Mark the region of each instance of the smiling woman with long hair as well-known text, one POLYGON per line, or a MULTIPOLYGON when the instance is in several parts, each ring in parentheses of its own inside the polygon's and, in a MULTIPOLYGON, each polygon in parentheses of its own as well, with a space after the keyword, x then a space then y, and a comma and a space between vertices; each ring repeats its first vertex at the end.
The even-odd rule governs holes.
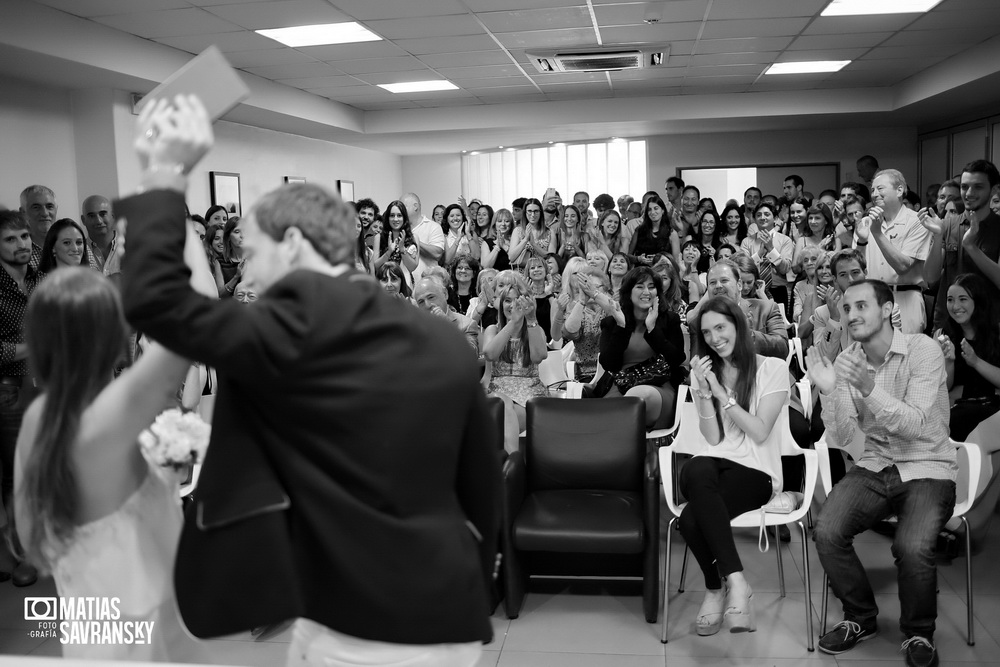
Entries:
POLYGON ((53 223, 46 236, 42 250, 39 271, 46 274, 57 268, 75 266, 90 266, 89 250, 86 243, 84 231, 76 221, 65 217, 53 223))
POLYGON ((383 213, 381 234, 376 239, 374 249, 376 270, 388 261, 398 264, 411 273, 415 270, 418 264, 419 246, 413 234, 408 218, 406 206, 400 200, 395 200, 388 205, 383 213))
POLYGON ((699 417, 699 428, 709 446, 683 466, 679 486, 689 502, 679 518, 680 529, 705 576, 706 595, 695 622, 698 635, 716 634, 725 619, 734 631, 754 631, 755 627, 751 602, 752 591, 746 580, 730 526, 731 518, 764 505, 781 488, 780 433, 773 429, 781 411, 787 409, 789 391, 787 367, 782 359, 757 356, 747 318, 735 301, 721 295, 705 301, 691 329, 695 354, 691 361, 691 387, 699 417))
MULTIPOLYGON (((147 461, 137 444, 138 435, 171 403, 191 363, 155 343, 147 343, 143 355, 115 381, 114 368, 127 354, 128 329, 117 289, 102 274, 83 267, 56 271, 38 286, 29 303, 25 321, 31 365, 43 392, 26 411, 18 439, 15 463, 16 525, 28 562, 53 575, 60 597, 118 597, 122 620, 155 622, 150 644, 123 645, 64 645, 64 657, 113 658, 139 660, 163 660, 186 643, 173 600, 173 561, 182 521, 176 477, 147 461), (100 345, 86 344, 99 339, 100 345)), ((192 272, 191 284, 204 295, 216 299, 216 289, 195 231, 189 224, 184 256, 192 272)))

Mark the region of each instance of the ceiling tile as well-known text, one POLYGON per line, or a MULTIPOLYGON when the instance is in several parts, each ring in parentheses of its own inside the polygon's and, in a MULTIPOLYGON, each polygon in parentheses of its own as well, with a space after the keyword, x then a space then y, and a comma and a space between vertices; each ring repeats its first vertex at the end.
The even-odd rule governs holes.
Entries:
POLYGON ((706 39, 735 38, 751 35, 758 37, 797 35, 809 24, 809 19, 803 18, 771 18, 765 19, 730 20, 709 21, 706 25, 702 37, 706 39))
POLYGON ((491 87, 475 88, 470 91, 478 97, 492 98, 497 97, 507 97, 522 94, 534 94, 538 92, 538 89, 530 85, 511 85, 513 86, 491 87))
POLYGON ((387 39, 395 40, 400 39, 415 39, 433 37, 441 38, 457 35, 479 35, 484 33, 483 29, 471 14, 433 17, 377 20, 366 22, 366 27, 387 39))
POLYGON ((550 8, 500 12, 484 12, 476 15, 491 32, 512 32, 526 30, 542 30, 566 28, 588 27, 593 25, 588 9, 584 6, 580 7, 550 8))
POLYGON ((455 78, 460 79, 499 77, 509 77, 521 75, 521 72, 516 65, 511 63, 506 65, 493 65, 470 67, 459 67, 437 68, 436 70, 440 75, 449 79, 455 78))
POLYGON ((759 81, 748 88, 747 92, 772 92, 794 90, 810 90, 818 88, 822 82, 814 77, 810 78, 798 78, 794 80, 771 81, 771 79, 784 79, 784 77, 769 77, 765 80, 759 81))
POLYGON ((754 0, 750 3, 746 0, 714 0, 708 20, 733 19, 754 19, 765 16, 784 17, 811 17, 817 14, 828 4, 830 0, 796 0, 792 1, 784 0, 754 0))
POLYGON ((160 43, 192 53, 198 54, 210 46, 215 45, 224 53, 255 50, 278 50, 282 45, 275 41, 257 34, 251 31, 242 30, 237 32, 229 32, 216 34, 194 35, 161 38, 154 40, 160 43))
POLYGON ((733 53, 763 51, 782 51, 792 42, 793 37, 769 37, 765 38, 751 37, 742 38, 699 40, 696 45, 694 51, 697 54, 722 53, 733 53))
POLYGON ((568 72, 564 73, 556 73, 536 74, 531 77, 534 82, 540 86, 552 85, 569 83, 598 82, 607 83, 607 75, 603 72, 568 72))
POLYGON ((614 97, 614 92, 608 88, 604 90, 589 90, 569 91, 547 92, 545 96, 548 101, 562 101, 585 100, 602 99, 614 97))
POLYGON ((513 104, 545 101, 546 98, 544 94, 537 92, 530 94, 514 95, 504 98, 482 98, 491 103, 498 103, 513 104))
POLYGON ((404 39, 394 40, 396 46, 414 55, 422 55, 438 53, 452 53, 482 50, 492 50, 497 48, 497 43, 487 35, 458 36, 453 36, 446 39, 434 38, 404 39))
POLYGON ((322 0, 282 0, 273 2, 223 5, 206 9, 212 13, 224 19, 251 30, 318 24, 346 22, 351 20, 350 17, 338 11, 322 0))
MULTIPOLYGON (((345 75, 340 74, 332 76, 310 77, 283 79, 280 83, 287 85, 303 89, 311 89, 335 86, 343 86, 345 75)), ((352 81, 354 85, 362 85, 367 82, 361 81, 352 77, 346 77, 352 81)))
POLYGON ((369 85, 357 85, 353 86, 343 86, 326 89, 325 97, 343 99, 364 97, 371 98, 384 98, 388 99, 392 94, 382 89, 369 85))
POLYGON ((906 72, 887 72, 865 71, 858 71, 856 72, 841 72, 829 78, 830 84, 835 84, 839 87, 845 87, 859 85, 864 85, 891 86, 908 77, 906 72))
POLYGON ((756 76, 763 73, 765 66, 761 64, 749 64, 747 65, 727 65, 705 66, 689 67, 687 75, 692 77, 709 76, 756 76))
POLYGON ((372 84, 383 84, 443 79, 447 78, 428 69, 416 71, 392 72, 373 73, 356 75, 359 80, 372 84))
POLYGON ((665 88, 674 88, 679 87, 680 80, 676 79, 634 80, 619 80, 613 78, 612 86, 615 91, 646 90, 650 95, 658 94, 659 91, 665 88))
POLYGON ((949 57, 966 49, 968 45, 960 44, 934 43, 919 46, 879 47, 870 50, 863 58, 868 59, 917 58, 931 56, 938 56, 949 57))
POLYGON ((341 71, 329 64, 317 62, 307 62, 305 63, 297 63, 245 68, 248 72, 273 80, 343 75, 341 71))
POLYGON ((738 85, 744 85, 748 86, 757 80, 757 76, 739 75, 730 76, 706 76, 686 77, 681 84, 685 87, 693 86, 704 87, 738 85))
POLYGON ((320 87, 304 89, 308 92, 325 97, 335 95, 339 93, 343 95, 343 89, 348 88, 370 88, 370 85, 365 85, 359 86, 359 81, 351 77, 344 76, 343 79, 343 85, 331 85, 320 87))
POLYGON ((812 35, 826 34, 839 35, 847 35, 862 32, 894 32, 903 28, 914 20, 914 14, 890 14, 888 15, 854 16, 836 16, 818 17, 806 28, 803 34, 812 35))
POLYGON ((946 0, 933 11, 973 11, 990 10, 997 11, 997 5, 995 0, 946 0))
POLYGON ((938 42, 958 44, 963 43, 970 45, 976 44, 997 34, 996 24, 991 22, 981 24, 971 25, 966 27, 936 30, 913 30, 909 29, 896 33, 886 40, 879 46, 915 46, 938 42))
MULTIPOLYGON (((721 84, 708 87, 703 85, 683 86, 679 94, 684 95, 728 95, 744 93, 748 90, 749 86, 736 84, 722 85, 721 84)), ((728 99, 725 103, 731 103, 728 99)))
POLYGON ((406 109, 419 108, 417 103, 404 100, 398 101, 376 102, 370 102, 364 101, 351 103, 350 106, 363 110, 369 111, 406 109))
POLYGON ((808 61, 831 60, 854 60, 867 53, 869 49, 863 48, 857 48, 855 49, 831 49, 825 50, 821 49, 804 51, 785 51, 775 62, 793 62, 808 61))
POLYGON ((331 0, 331 4, 357 20, 364 21, 429 16, 438 16, 467 13, 467 9, 460 0, 407 0, 403 3, 399 0, 331 0))
POLYGON ((890 37, 894 33, 884 32, 872 32, 870 33, 858 33, 839 35, 804 35, 796 38, 789 46, 789 50, 824 49, 871 47, 877 46, 890 37))
POLYGON ((970 11, 947 11, 939 10, 931 12, 915 20, 908 28, 916 30, 936 30, 958 28, 962 28, 988 22, 995 23, 1000 17, 1000 7, 995 2, 990 10, 981 10, 974 13, 970 11))
POLYGON ((457 89, 459 90, 427 91, 411 93, 405 93, 397 94, 401 97, 412 100, 454 99, 464 99, 473 98, 473 94, 465 90, 457 89))
POLYGON ((945 59, 942 55, 933 57, 928 57, 897 59, 870 59, 864 58, 855 60, 840 71, 844 73, 855 71, 900 71, 919 72, 945 59))
POLYGON ((314 62, 311 58, 291 48, 283 47, 283 48, 237 52, 226 54, 226 59, 235 67, 240 68, 268 66, 307 62, 314 62))
POLYGON ((634 98, 655 96, 661 98, 678 95, 682 92, 680 86, 670 86, 672 87, 658 88, 653 89, 637 87, 631 88, 621 89, 615 88, 614 95, 615 98, 634 98))
MULTIPOLYGON (((750 53, 729 53, 707 54, 696 55, 687 57, 690 65, 695 66, 724 65, 755 64, 768 64, 775 61, 779 52, 752 52, 750 53)), ((674 62, 675 59, 671 56, 667 63, 671 66, 678 66, 678 63, 674 62)))
POLYGON ((545 49, 567 47, 597 47, 597 41, 593 28, 575 28, 571 29, 501 33, 495 35, 506 48, 534 49, 539 48, 545 49))
POLYGON ((615 44, 638 43, 659 43, 677 40, 695 40, 698 36, 702 24, 697 22, 663 23, 652 25, 641 24, 641 25, 609 27, 601 27, 600 31, 603 41, 606 45, 615 44))
POLYGON ((493 51, 478 51, 450 54, 429 54, 420 56, 420 61, 433 68, 444 67, 471 66, 492 65, 511 64, 511 58, 506 52, 499 50, 493 51))
POLYGON ((628 70, 611 73, 612 81, 640 80, 645 81, 654 81, 660 79, 674 79, 683 78, 687 72, 687 67, 659 67, 661 68, 637 70, 628 70))
POLYGON ((476 12, 516 10, 553 7, 562 7, 586 4, 584 0, 463 0, 464 4, 471 10, 476 12))
POLYGON ((482 89, 492 89, 502 87, 528 87, 534 90, 538 90, 531 83, 529 78, 522 75, 517 76, 503 77, 492 77, 488 78, 478 77, 471 79, 465 79, 457 77, 452 77, 449 80, 463 88, 476 91, 482 89))
POLYGON ((424 70, 428 69, 426 65, 412 56, 404 56, 400 57, 336 61, 337 68, 348 74, 357 74, 377 72, 396 72, 401 71, 424 70))
MULTIPOLYGON (((648 5, 644 2, 633 2, 617 4, 622 0, 614 0, 616 4, 595 4, 594 9, 600 27, 643 24, 646 14, 648 5)), ((678 0, 665 3, 660 24, 664 26, 680 22, 701 22, 704 18, 707 4, 707 0, 678 0)))
POLYGON ((227 4, 232 4, 235 2, 241 2, 245 3, 254 2, 268 2, 271 0, 188 0, 189 4, 203 7, 227 4))
POLYGON ((455 107, 456 106, 467 106, 484 105, 483 101, 476 98, 456 98, 454 99, 420 100, 416 101, 418 105, 424 108, 455 107))
MULTIPOLYGON (((105 16, 119 14, 132 13, 136 11, 136 5, 135 0, 34 0, 37 2, 77 16, 88 17, 105 16)), ((171 9, 190 8, 190 4, 184 0, 145 0, 142 4, 142 10, 149 11, 171 9)))
POLYGON ((407 53, 389 41, 374 41, 369 42, 303 47, 297 47, 298 51, 317 60, 328 62, 351 59, 376 58, 403 56, 407 53))
POLYGON ((219 33, 237 31, 240 27, 217 17, 204 10, 195 8, 187 8, 126 14, 114 16, 101 17, 94 19, 99 23, 143 37, 150 38, 219 33))

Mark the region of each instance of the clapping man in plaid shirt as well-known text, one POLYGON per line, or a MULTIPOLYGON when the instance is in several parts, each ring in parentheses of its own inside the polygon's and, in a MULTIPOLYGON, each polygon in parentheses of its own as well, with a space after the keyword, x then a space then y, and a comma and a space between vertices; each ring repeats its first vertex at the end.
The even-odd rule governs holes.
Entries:
POLYGON ((876 634, 878 609, 870 582, 853 546, 853 537, 893 514, 899 521, 892 547, 898 570, 898 593, 901 605, 900 627, 907 639, 903 642, 907 665, 931 666, 939 664, 933 638, 937 613, 935 553, 936 537, 951 516, 955 503, 957 465, 955 448, 949 442, 949 405, 943 356, 939 346, 923 334, 905 334, 893 328, 890 317, 894 306, 892 289, 881 280, 857 280, 846 289, 841 302, 853 342, 832 363, 813 348, 808 351, 808 375, 821 392, 824 426, 835 441, 849 444, 858 428, 865 436, 864 453, 847 475, 834 487, 819 516, 815 532, 816 549, 833 591, 843 604, 845 619, 819 640, 820 650, 830 654, 842 653, 876 634))

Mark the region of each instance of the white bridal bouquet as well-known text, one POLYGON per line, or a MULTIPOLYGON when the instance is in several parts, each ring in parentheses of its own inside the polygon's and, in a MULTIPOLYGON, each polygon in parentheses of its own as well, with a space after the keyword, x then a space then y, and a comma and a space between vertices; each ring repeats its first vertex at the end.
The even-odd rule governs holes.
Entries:
POLYGON ((162 412, 150 427, 139 435, 139 442, 150 461, 164 467, 170 467, 179 470, 203 460, 209 441, 211 427, 196 412, 184 412, 176 407, 162 412))

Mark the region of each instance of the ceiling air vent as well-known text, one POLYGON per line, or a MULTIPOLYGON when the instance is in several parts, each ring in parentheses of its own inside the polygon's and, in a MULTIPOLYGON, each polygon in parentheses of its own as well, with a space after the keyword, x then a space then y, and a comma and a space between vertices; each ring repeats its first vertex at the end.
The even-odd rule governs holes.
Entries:
POLYGON ((594 49, 528 52, 528 56, 538 71, 542 73, 618 71, 656 67, 666 64, 669 53, 669 45, 657 45, 654 46, 594 49))

